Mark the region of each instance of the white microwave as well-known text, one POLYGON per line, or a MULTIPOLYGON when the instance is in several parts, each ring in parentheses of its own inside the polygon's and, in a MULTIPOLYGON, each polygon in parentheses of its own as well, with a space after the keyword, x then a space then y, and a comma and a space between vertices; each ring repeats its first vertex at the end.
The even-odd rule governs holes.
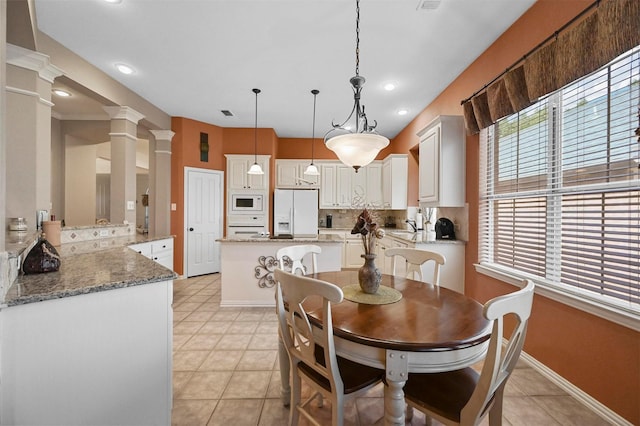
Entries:
POLYGON ((231 200, 230 213, 250 213, 263 212, 264 210, 263 195, 253 194, 231 194, 231 200))

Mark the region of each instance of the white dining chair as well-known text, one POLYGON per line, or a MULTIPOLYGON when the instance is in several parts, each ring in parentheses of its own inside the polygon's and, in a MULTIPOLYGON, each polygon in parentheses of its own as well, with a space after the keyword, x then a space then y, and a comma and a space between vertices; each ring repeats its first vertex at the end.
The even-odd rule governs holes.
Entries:
POLYGON ((525 279, 522 289, 512 293, 494 298, 484 305, 483 313, 486 319, 492 321, 492 331, 487 354, 480 374, 471 368, 439 373, 417 374, 410 373, 404 388, 405 400, 409 405, 423 412, 428 416, 446 425, 478 425, 488 413, 490 425, 500 425, 502 420, 503 397, 505 386, 519 358, 525 339, 528 321, 531 311, 534 292, 534 282, 525 279), (507 346, 503 348, 504 318, 509 315, 515 316, 516 325, 508 340, 507 346))
POLYGON ((289 356, 291 388, 289 426, 297 425, 301 414, 316 426, 321 425, 313 417, 308 408, 310 402, 319 394, 331 401, 332 425, 342 426, 344 422, 344 403, 362 394, 382 381, 386 371, 359 364, 336 355, 332 323, 331 305, 339 303, 343 300, 343 292, 339 287, 331 283, 290 273, 280 269, 275 269, 276 287, 276 307, 279 324, 279 331, 289 356), (302 303, 310 296, 318 296, 322 298, 322 324, 312 326, 302 303), (301 402, 301 378, 315 391, 305 400, 301 402))
POLYGON ((317 272, 317 255, 321 253, 321 248, 316 245, 292 245, 294 246, 283 247, 276 252, 276 259, 279 261, 280 269, 285 269, 285 256, 289 258, 292 262, 291 268, 291 272, 295 274, 299 270, 303 276, 304 275, 317 272), (311 256, 311 268, 310 270, 305 267, 302 262, 303 258, 309 253, 311 256))
POLYGON ((435 285, 439 285, 440 277, 440 267, 445 264, 446 258, 441 254, 429 251, 412 248, 390 248, 385 251, 385 255, 392 258, 392 275, 396 275, 396 265, 399 257, 405 261, 406 265, 406 277, 419 280, 424 281, 421 268, 423 264, 432 261, 434 262, 434 272, 431 284, 435 285))

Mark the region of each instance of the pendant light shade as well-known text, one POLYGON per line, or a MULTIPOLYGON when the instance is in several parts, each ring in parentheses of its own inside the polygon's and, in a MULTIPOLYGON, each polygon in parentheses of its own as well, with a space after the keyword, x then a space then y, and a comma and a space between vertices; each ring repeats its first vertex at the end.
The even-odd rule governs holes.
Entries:
POLYGON ((252 90, 255 95, 255 116, 254 139, 254 164, 250 168, 246 174, 253 175, 263 175, 264 173, 261 167, 257 162, 257 125, 258 103, 258 95, 262 90, 256 88, 252 89, 252 90))
POLYGON ((314 163, 314 155, 315 133, 315 128, 316 106, 316 97, 319 92, 316 88, 310 91, 314 97, 313 119, 312 130, 312 134, 311 145, 312 149, 311 162, 304 172, 305 175, 316 176, 320 175, 317 167, 314 163))
POLYGON ((381 149, 385 148, 389 143, 388 139, 380 135, 373 133, 348 133, 332 137, 326 143, 327 147, 336 153, 341 162, 357 170, 371 163, 376 157, 381 149))
POLYGON ((356 0, 356 59, 355 76, 350 79, 354 95, 354 103, 351 113, 343 123, 339 124, 332 123, 333 129, 326 133, 324 139, 327 147, 336 153, 340 161, 356 170, 367 165, 373 161, 381 149, 389 145, 389 139, 376 133, 377 122, 374 120, 371 126, 366 116, 365 109, 360 103, 362 88, 365 82, 365 78, 359 75, 359 31, 360 13, 359 0, 356 0), (355 122, 354 131, 345 125, 355 116, 355 122))

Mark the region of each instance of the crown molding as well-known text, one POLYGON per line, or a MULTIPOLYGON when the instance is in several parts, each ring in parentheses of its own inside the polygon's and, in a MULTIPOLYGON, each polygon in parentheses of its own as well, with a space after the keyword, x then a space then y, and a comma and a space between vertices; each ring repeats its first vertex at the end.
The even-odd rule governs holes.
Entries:
POLYGON ((25 69, 37 72, 40 78, 51 83, 58 77, 65 74, 62 70, 50 63, 50 56, 11 44, 7 44, 6 55, 6 63, 25 69))
POLYGON ((125 119, 132 122, 137 124, 141 119, 145 118, 145 116, 139 112, 127 106, 103 106, 103 108, 109 115, 111 119, 125 119))

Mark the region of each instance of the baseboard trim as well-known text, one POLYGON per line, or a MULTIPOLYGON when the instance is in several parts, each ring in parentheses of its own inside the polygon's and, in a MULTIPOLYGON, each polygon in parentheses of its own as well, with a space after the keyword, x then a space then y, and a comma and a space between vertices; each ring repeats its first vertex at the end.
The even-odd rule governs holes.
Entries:
POLYGON ((613 425, 628 426, 634 425, 594 398, 561 376, 551 369, 523 351, 520 357, 535 370, 569 394, 602 418, 613 425))

